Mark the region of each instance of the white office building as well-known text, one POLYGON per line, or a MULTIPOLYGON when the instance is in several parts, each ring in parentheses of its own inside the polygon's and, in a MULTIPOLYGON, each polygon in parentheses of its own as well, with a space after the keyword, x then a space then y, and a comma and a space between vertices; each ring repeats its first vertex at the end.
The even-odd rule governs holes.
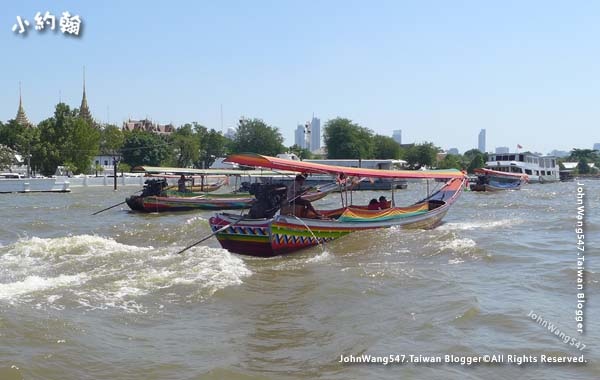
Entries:
POLYGON ((402 144, 402 131, 400 130, 394 130, 393 133, 392 137, 394 141, 395 141, 399 144, 402 144))
POLYGON ((301 148, 306 148, 305 131, 305 126, 300 124, 296 127, 295 134, 294 144, 300 147, 301 148))
POLYGON ((321 138, 320 119, 313 116, 313 117, 310 124, 311 125, 310 144, 310 148, 311 152, 313 152, 318 151, 321 147, 321 138))
POLYGON ((481 130, 478 137, 478 150, 484 153, 486 152, 486 129, 481 129, 481 130))

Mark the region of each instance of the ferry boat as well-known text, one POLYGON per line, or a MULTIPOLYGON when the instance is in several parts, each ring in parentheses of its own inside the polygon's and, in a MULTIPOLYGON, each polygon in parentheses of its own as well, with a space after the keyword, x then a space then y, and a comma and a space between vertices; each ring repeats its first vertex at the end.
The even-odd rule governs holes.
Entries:
POLYGON ((484 165, 486 169, 509 173, 523 174, 529 176, 529 183, 540 183, 555 182, 559 181, 559 169, 556 156, 542 156, 531 153, 504 153, 500 154, 489 154, 489 161, 484 165))

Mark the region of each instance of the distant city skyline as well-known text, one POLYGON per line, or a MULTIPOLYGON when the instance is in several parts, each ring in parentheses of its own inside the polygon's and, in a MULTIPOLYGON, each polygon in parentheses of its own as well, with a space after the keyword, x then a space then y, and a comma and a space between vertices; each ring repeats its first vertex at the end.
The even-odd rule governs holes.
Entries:
POLYGON ((66 0, 50 12, 68 11, 81 16, 83 28, 79 37, 30 28, 26 36, 10 31, 18 15, 32 20, 34 13, 46 11, 35 4, 10 2, 3 5, 0 40, 5 50, 18 59, 1 61, 0 121, 14 118, 19 105, 19 80, 22 84, 22 101, 28 120, 36 124, 52 115, 59 100, 75 108, 81 103, 81 70, 85 66, 88 110, 97 122, 120 125, 128 119, 152 119, 155 123, 179 126, 194 121, 223 132, 236 125, 241 115, 260 119, 280 130, 287 146, 293 145, 296 121, 305 122, 307 114, 319 115, 321 134, 327 121, 341 116, 386 137, 401 129, 403 143, 431 142, 444 149, 454 147, 463 152, 477 147, 473 137, 484 128, 488 147, 503 146, 547 153, 553 150, 589 149, 600 137, 600 115, 592 88, 600 86, 597 65, 598 53, 591 49, 600 30, 595 15, 600 14, 600 3, 584 3, 574 7, 565 4, 501 3, 492 6, 473 2, 462 8, 449 3, 406 3, 384 0, 375 6, 351 1, 274 3, 257 0, 252 2, 171 4, 148 1, 90 3, 66 0), (152 20, 153 28, 140 27, 139 20, 152 20))
POLYGON ((478 136, 478 150, 485 153, 486 151, 486 129, 481 129, 478 136))
POLYGON ((402 144, 402 130, 398 129, 400 130, 394 130, 392 136, 392 137, 398 144, 402 144))

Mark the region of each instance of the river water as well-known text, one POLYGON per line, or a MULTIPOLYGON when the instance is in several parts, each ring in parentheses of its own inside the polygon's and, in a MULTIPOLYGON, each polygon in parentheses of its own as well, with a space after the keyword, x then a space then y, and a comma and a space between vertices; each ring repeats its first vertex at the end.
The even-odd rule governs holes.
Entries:
MULTIPOLYGON (((250 258, 228 253, 213 238, 179 256, 173 253, 209 234, 210 211, 160 215, 130 213, 124 205, 92 217, 91 213, 117 203, 138 189, 73 188, 71 194, 2 194, 0 202, 0 379, 396 379, 600 379, 599 271, 600 181, 589 181, 580 186, 584 192, 585 268, 583 290, 577 290, 577 182, 525 186, 522 191, 495 193, 464 193, 437 229, 428 231, 381 230, 356 233, 325 245, 286 256, 267 259, 250 258), (340 363, 341 356, 364 355, 410 359, 410 354, 437 358, 452 354, 459 358, 504 354, 503 363, 441 363, 431 364, 411 362, 388 364, 340 363), (540 364, 541 356, 583 356, 588 364, 540 364), (550 332, 536 315, 587 347, 581 351, 550 332), (583 334, 576 332, 577 291, 585 293, 583 334), (538 363, 509 364, 507 356, 535 358, 538 363)), ((425 183, 409 183, 409 189, 396 192, 396 197, 407 204, 425 196, 425 183)), ((336 208, 340 195, 332 195, 315 205, 336 208)), ((373 191, 354 194, 355 203, 380 196, 373 191)))

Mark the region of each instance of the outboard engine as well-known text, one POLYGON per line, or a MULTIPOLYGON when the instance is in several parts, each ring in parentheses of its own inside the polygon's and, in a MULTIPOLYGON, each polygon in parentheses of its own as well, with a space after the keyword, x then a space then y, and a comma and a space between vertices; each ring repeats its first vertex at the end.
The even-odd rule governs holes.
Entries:
POLYGON ((286 198, 287 188, 284 184, 268 184, 254 183, 250 185, 249 193, 255 196, 256 200, 249 211, 249 216, 254 219, 265 218, 269 218, 273 217, 279 208, 283 200, 286 198))
POLYGON ((239 187, 238 192, 250 192, 250 188, 251 186, 250 182, 241 182, 241 186, 239 187))
POLYGON ((141 195, 142 197, 147 196, 157 196, 161 194, 164 188, 168 186, 167 180, 163 178, 161 179, 150 179, 145 181, 145 184, 141 195))

